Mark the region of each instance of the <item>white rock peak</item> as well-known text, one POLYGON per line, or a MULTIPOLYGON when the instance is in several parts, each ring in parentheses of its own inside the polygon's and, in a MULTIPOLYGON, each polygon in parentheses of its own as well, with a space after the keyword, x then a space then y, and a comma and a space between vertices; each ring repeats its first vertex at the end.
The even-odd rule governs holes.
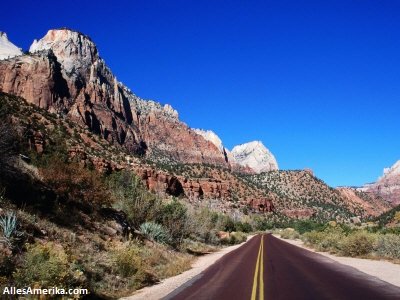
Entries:
POLYGON ((273 154, 265 147, 261 141, 255 141, 236 146, 232 149, 231 153, 235 159, 236 163, 245 167, 249 167, 257 173, 274 170, 278 170, 278 165, 276 160, 273 154))
POLYGON ((51 49, 63 67, 66 73, 70 75, 80 73, 85 76, 91 71, 90 68, 94 63, 101 63, 96 46, 89 37, 76 31, 64 28, 60 29, 55 29, 49 30, 45 36, 39 40, 34 40, 33 44, 30 47, 29 52, 33 53, 36 52, 51 49))
POLYGON ((221 152, 222 153, 224 152, 224 148, 221 140, 218 136, 217 134, 210 130, 194 129, 193 130, 193 131, 200 135, 205 139, 208 141, 209 141, 215 145, 221 152))
POLYGON ((6 59, 21 55, 23 54, 22 50, 9 41, 6 33, 1 31, 0 32, 0 60, 6 59))
POLYGON ((400 174, 400 160, 398 160, 394 165, 389 168, 384 168, 383 174, 384 173, 383 177, 389 177, 393 176, 398 175, 400 174))

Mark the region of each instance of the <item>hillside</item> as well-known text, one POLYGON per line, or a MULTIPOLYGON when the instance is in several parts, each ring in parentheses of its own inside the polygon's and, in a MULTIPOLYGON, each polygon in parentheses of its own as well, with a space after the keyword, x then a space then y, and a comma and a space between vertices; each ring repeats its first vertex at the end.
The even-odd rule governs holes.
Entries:
MULTIPOLYGON (((353 197, 351 198, 344 194, 344 190, 337 190, 330 187, 307 171, 271 171, 255 175, 250 175, 243 177, 249 182, 253 183, 258 187, 276 195, 274 200, 275 206, 278 209, 285 215, 296 218, 314 218, 321 221, 334 220, 341 222, 348 220, 353 216, 367 217, 370 215, 378 215, 390 208, 384 201, 374 200, 367 198, 353 197)), ((356 193, 352 191, 349 193, 356 193)))

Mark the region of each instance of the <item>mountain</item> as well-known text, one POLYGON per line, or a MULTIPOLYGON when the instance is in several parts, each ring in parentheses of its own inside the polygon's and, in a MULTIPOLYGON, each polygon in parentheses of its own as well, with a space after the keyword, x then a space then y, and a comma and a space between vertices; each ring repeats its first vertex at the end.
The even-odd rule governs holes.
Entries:
POLYGON ((19 56, 5 60, 0 60, 0 91, 20 96, 32 103, 51 112, 62 114, 78 124, 86 126, 89 130, 105 139, 112 144, 123 146, 128 152, 140 155, 146 155, 149 159, 163 161, 179 161, 183 163, 206 163, 229 167, 225 157, 217 147, 192 130, 178 118, 178 114, 169 104, 163 105, 154 101, 147 101, 136 96, 116 78, 100 56, 96 46, 89 37, 79 32, 67 29, 48 30, 43 39, 35 40, 31 46, 29 54, 19 56))
POLYGON ((276 160, 273 154, 263 145, 261 141, 255 141, 247 143, 236 146, 232 149, 231 153, 237 163, 245 167, 248 167, 252 169, 257 173, 268 171, 278 170, 278 165, 276 160))
MULTIPOLYGON (((2 101, 15 110, 12 116, 17 128, 24 128, 21 138, 27 139, 30 151, 48 155, 61 141, 67 145, 62 154, 106 175, 122 169, 133 170, 146 188, 158 195, 180 197, 197 206, 208 205, 222 212, 242 215, 246 212, 261 213, 273 213, 275 218, 282 216, 290 218, 314 218, 320 220, 329 220, 333 218, 344 221, 355 215, 366 216, 376 213, 369 205, 348 204, 345 197, 319 180, 307 171, 278 171, 278 165, 274 156, 261 142, 256 141, 234 147, 231 153, 223 146, 222 141, 214 132, 191 128, 180 120, 178 112, 169 105, 139 98, 116 78, 100 56, 97 47, 89 37, 79 32, 67 29, 48 30, 44 37, 33 42, 29 53, 0 60, 0 88, 2 101)), ((368 201, 358 198, 352 202, 368 201)))
POLYGON ((0 60, 5 59, 6 59, 21 55, 23 54, 20 48, 19 48, 9 41, 6 33, 0 31, 0 60))
POLYGON ((367 192, 381 197, 394 206, 400 204, 400 159, 391 167, 384 169, 383 174, 375 183, 367 184, 358 189, 361 191, 367 192))

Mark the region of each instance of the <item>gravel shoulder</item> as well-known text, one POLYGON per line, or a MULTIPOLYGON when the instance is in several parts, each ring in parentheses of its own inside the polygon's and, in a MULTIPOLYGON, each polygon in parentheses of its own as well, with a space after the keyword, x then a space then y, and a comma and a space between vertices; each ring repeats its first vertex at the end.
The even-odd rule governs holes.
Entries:
MULTIPOLYGON (((124 300, 140 300, 144 299, 149 300, 155 300, 160 299, 164 297, 179 287, 195 277, 205 270, 207 268, 213 264, 219 259, 226 254, 242 246, 245 242, 240 244, 224 248, 216 252, 202 256, 196 259, 193 263, 191 269, 180 274, 176 276, 168 278, 162 281, 158 284, 152 286, 146 287, 137 291, 133 295, 126 297, 120 299, 124 300)), ((247 239, 248 242, 253 236, 249 236, 247 239)))
POLYGON ((400 265, 396 264, 383 260, 374 260, 357 258, 336 256, 325 252, 319 252, 313 249, 306 247, 301 240, 291 240, 283 239, 278 235, 273 235, 282 240, 291 244, 305 249, 322 255, 342 264, 350 266, 362 272, 375 277, 379 279, 387 282, 393 285, 400 287, 400 265))

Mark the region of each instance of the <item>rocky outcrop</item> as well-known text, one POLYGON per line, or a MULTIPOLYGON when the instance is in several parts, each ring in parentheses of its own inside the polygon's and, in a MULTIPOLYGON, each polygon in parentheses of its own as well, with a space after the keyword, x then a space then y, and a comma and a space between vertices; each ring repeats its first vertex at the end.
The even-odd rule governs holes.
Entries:
POLYGON ((384 169, 383 176, 378 179, 375 183, 366 185, 358 190, 366 192, 381 197, 393 206, 400 204, 400 159, 392 167, 384 169))
POLYGON ((390 205, 389 205, 381 198, 377 197, 373 194, 362 192, 352 188, 344 187, 340 187, 335 189, 339 191, 344 203, 346 204, 351 211, 355 212, 360 209, 370 216, 378 216, 390 209, 390 205))
POLYGON ((6 59, 21 55, 23 54, 20 48, 19 48, 9 41, 6 33, 1 31, 0 32, 0 60, 6 59))
POLYGON ((272 200, 267 198, 251 198, 246 200, 247 204, 247 205, 251 207, 255 212, 271 212, 275 211, 275 207, 272 200))
POLYGON ((143 183, 149 190, 159 194, 167 195, 171 195, 176 197, 183 196, 190 200, 213 199, 223 199, 227 200, 231 198, 231 194, 228 182, 224 182, 220 180, 210 178, 196 179, 184 178, 186 177, 172 175, 168 173, 149 168, 142 168, 138 167, 135 171, 141 179, 143 183))
POLYGON ((30 54, 18 56, 7 60, 0 60, 0 91, 23 97, 29 102, 56 113, 62 114, 74 121, 89 128, 92 132, 101 136, 112 144, 124 146, 128 152, 148 155, 155 160, 172 159, 184 163, 207 163, 228 166, 225 157, 216 146, 194 132, 185 124, 179 121, 177 112, 169 105, 162 105, 156 102, 144 100, 133 94, 130 90, 117 80, 105 63, 100 57, 96 46, 90 38, 78 32, 67 29, 49 30, 42 39, 34 41, 30 48, 30 54))
POLYGON ((231 153, 236 163, 244 167, 249 167, 257 173, 268 171, 278 170, 278 165, 274 156, 262 143, 261 141, 255 141, 236 146, 232 149, 231 153))

